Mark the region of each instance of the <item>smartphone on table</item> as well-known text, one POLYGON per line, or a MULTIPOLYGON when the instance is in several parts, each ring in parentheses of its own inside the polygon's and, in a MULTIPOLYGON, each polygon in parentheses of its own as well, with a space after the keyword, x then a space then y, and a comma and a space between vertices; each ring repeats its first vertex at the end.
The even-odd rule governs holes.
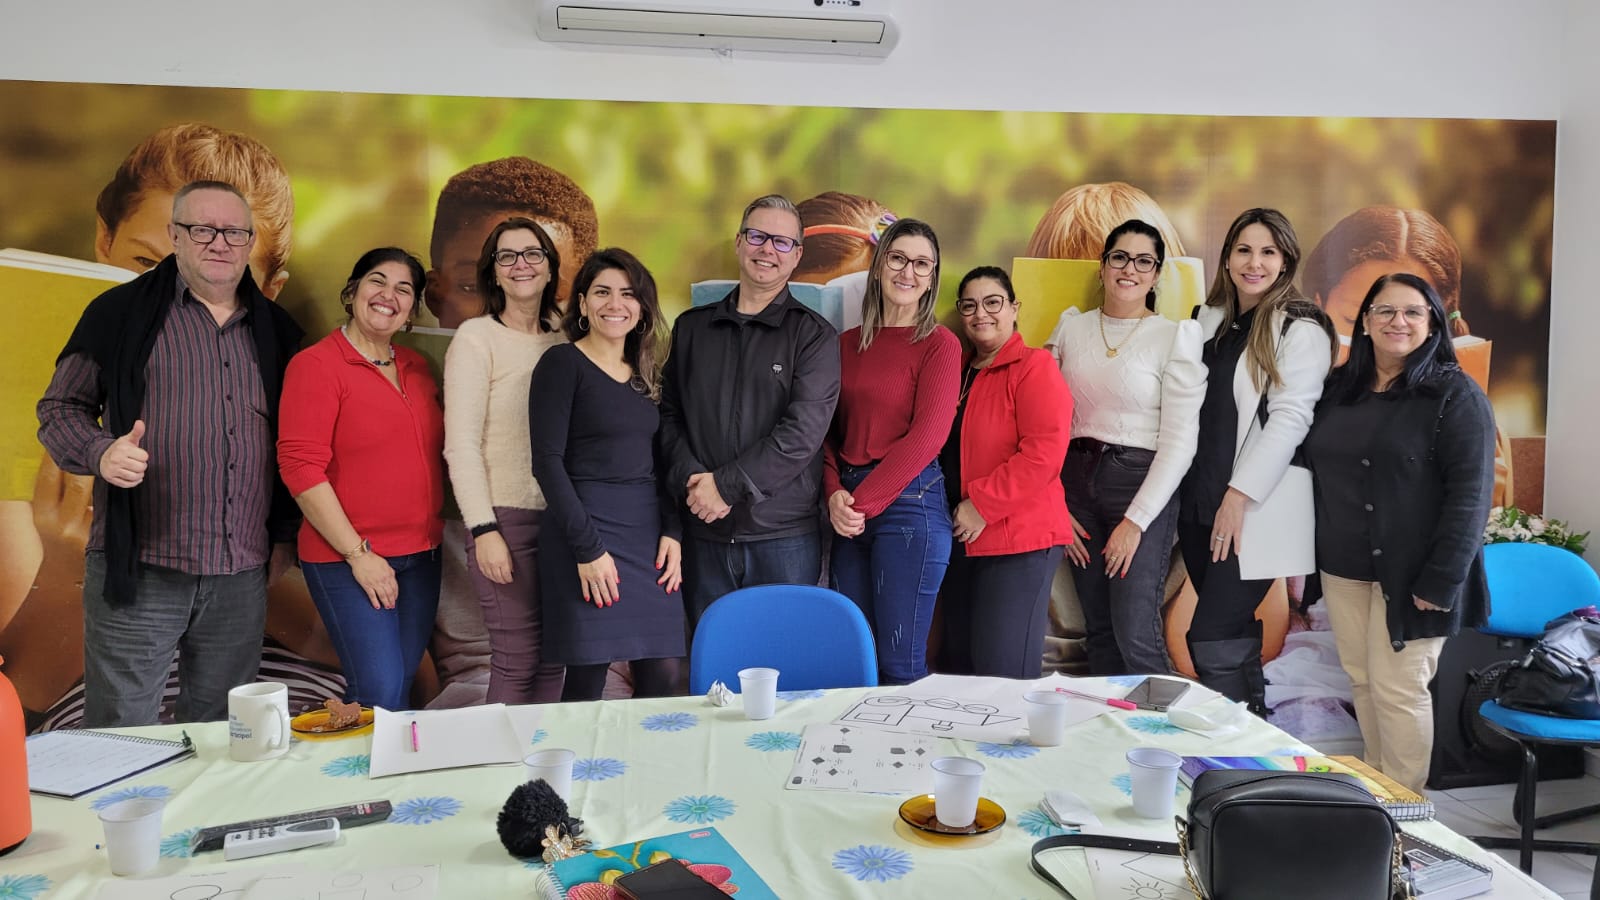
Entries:
POLYGON ((1148 677, 1130 691, 1123 699, 1133 703, 1140 709, 1160 712, 1164 712, 1188 691, 1190 684, 1183 681, 1154 677, 1148 677))

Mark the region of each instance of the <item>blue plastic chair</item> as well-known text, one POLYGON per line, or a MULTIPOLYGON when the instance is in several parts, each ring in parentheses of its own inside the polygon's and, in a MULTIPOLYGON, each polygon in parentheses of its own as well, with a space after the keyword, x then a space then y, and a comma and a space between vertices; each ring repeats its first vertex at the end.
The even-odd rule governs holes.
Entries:
MULTIPOLYGON (((1600 576, 1576 553, 1547 545, 1528 543, 1505 543, 1486 546, 1484 556, 1492 611, 1481 631, 1505 640, 1536 641, 1543 635, 1546 622, 1585 606, 1600 606, 1600 576)), ((1491 729, 1517 743, 1523 757, 1512 813, 1521 830, 1517 838, 1486 836, 1472 838, 1483 848, 1518 848, 1520 869, 1531 874, 1534 850, 1600 855, 1600 843, 1535 839, 1534 830, 1600 813, 1600 803, 1541 817, 1535 815, 1538 774, 1537 747, 1544 744, 1585 746, 1600 744, 1600 720, 1571 719, 1511 709, 1492 699, 1480 705, 1479 714, 1491 729)))
POLYGON ((816 586, 779 584, 740 589, 720 597, 707 608, 697 626, 690 651, 690 692, 703 695, 716 680, 738 691, 738 670, 749 667, 771 667, 780 670, 778 690, 785 691, 878 685, 874 639, 865 617, 852 601, 840 593, 816 586))

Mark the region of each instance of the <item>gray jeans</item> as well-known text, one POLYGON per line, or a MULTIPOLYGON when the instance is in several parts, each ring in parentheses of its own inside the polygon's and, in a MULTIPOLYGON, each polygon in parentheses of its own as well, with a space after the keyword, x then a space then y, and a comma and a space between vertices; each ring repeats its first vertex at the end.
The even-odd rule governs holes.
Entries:
POLYGON ((1163 674, 1171 672, 1161 617, 1163 594, 1175 534, 1177 503, 1175 496, 1152 522, 1141 539, 1126 577, 1110 578, 1105 574, 1104 547, 1113 529, 1122 521, 1154 458, 1154 451, 1080 439, 1073 441, 1064 463, 1063 478, 1069 510, 1091 537, 1083 541, 1091 556, 1089 568, 1070 567, 1085 619, 1090 670, 1093 675, 1138 674, 1163 674))
POLYGON ((179 652, 179 691, 173 714, 179 723, 226 719, 227 694, 234 686, 254 682, 260 662, 266 603, 266 570, 264 566, 231 575, 199 576, 141 564, 134 599, 123 605, 111 605, 104 600, 105 562, 103 552, 91 551, 86 555, 84 590, 84 727, 114 727, 156 724, 160 720, 162 694, 174 652, 179 652))

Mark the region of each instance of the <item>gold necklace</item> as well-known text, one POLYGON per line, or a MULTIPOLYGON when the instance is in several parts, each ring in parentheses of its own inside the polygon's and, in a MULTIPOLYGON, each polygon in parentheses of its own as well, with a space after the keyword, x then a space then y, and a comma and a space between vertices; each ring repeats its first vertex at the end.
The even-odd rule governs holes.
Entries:
POLYGON ((1135 326, 1123 340, 1117 346, 1112 346, 1107 338, 1104 323, 1106 316, 1102 308, 1099 323, 1100 336, 1106 349, 1106 357, 1115 358, 1121 348, 1125 346, 1130 341, 1140 328, 1147 315, 1142 313, 1135 326))

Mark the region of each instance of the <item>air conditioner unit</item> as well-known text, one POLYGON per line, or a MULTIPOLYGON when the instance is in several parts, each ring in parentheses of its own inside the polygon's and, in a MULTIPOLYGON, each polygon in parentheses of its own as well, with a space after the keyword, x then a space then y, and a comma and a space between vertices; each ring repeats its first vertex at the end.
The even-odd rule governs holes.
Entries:
POLYGON ((888 11, 888 0, 537 0, 536 32, 543 40, 552 41, 699 48, 725 52, 737 50, 884 57, 898 43, 898 27, 888 11))

